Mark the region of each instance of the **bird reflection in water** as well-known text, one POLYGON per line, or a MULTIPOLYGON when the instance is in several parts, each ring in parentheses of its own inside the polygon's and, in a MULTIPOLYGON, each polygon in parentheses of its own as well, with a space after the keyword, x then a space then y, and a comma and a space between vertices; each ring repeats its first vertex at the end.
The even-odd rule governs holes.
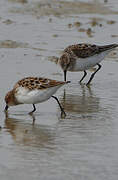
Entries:
POLYGON ((67 92, 66 94, 66 89, 64 89, 64 94, 63 96, 60 100, 60 101, 62 104, 66 112, 80 114, 85 114, 97 112, 100 110, 99 103, 100 99, 94 95, 92 90, 91 87, 87 87, 83 85, 79 86, 81 87, 81 93, 77 94, 77 91, 75 94, 72 92, 67 92))
POLYGON ((53 128, 51 126, 51 130, 49 126, 39 125, 34 125, 30 123, 26 123, 28 122, 26 120, 13 118, 8 116, 8 114, 6 114, 5 123, 5 127, 12 136, 12 137, 15 142, 15 143, 20 144, 25 146, 36 147, 47 148, 47 147, 52 149, 53 147, 53 143, 55 132, 53 128))

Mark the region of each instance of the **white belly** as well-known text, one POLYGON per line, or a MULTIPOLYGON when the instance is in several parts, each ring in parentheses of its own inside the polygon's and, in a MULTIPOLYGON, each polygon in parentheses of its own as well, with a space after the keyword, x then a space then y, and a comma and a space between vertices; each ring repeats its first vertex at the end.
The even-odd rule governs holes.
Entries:
POLYGON ((99 54, 86 58, 79 58, 77 59, 75 64, 73 68, 67 70, 70 71, 83 71, 95 66, 96 65, 102 61, 109 52, 110 51, 106 51, 104 52, 103 52, 99 54))
POLYGON ((60 88, 62 86, 61 84, 61 86, 57 86, 45 89, 46 90, 37 90, 37 89, 30 91, 27 90, 22 87, 20 87, 15 96, 17 100, 19 103, 28 104, 35 104, 43 102, 47 100, 54 94, 55 94, 59 87, 60 88))

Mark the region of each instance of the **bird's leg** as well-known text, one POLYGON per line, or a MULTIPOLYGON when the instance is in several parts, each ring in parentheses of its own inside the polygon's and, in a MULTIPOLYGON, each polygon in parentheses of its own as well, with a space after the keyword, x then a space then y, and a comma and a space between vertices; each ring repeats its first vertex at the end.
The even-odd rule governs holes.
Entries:
POLYGON ((84 79, 87 74, 87 73, 84 69, 84 74, 80 81, 79 82, 81 83, 83 79, 84 79))
POLYGON ((66 81, 66 76, 67 72, 68 71, 64 70, 64 81, 66 81))
POLYGON ((98 69, 92 74, 89 80, 86 85, 88 86, 94 77, 97 72, 99 71, 102 66, 100 64, 96 64, 98 65, 98 69))
POLYGON ((59 101, 57 97, 53 96, 52 96, 57 102, 61 110, 61 114, 62 112, 65 116, 66 114, 59 101))
POLYGON ((36 109, 36 108, 34 104, 33 105, 33 110, 29 113, 30 115, 37 110, 36 109))

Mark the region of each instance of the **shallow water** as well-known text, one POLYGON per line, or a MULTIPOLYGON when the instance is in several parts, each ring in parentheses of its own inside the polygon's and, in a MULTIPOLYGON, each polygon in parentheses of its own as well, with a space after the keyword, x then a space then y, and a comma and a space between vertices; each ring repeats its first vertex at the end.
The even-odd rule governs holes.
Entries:
MULTIPOLYGON (((63 74, 60 68, 51 60, 51 56, 60 56, 63 49, 70 44, 82 42, 101 44, 118 43, 118 5, 117 0, 108 1, 105 4, 103 0, 97 1, 61 1, 38 1, 28 0, 23 3, 23 0, 0 0, 0 80, 1 84, 0 97, 0 115, 1 119, 0 124, 1 127, 0 132, 0 179, 3 180, 34 180, 86 180, 100 180, 118 180, 118 142, 117 144, 118 135, 118 59, 117 61, 118 54, 117 50, 113 51, 102 63, 102 69, 96 75, 90 88, 86 87, 83 83, 81 86, 78 82, 81 78, 83 74, 82 72, 74 73, 69 72, 67 78, 73 82, 67 85, 59 90, 56 94, 64 108, 67 114, 66 118, 61 118, 60 114, 60 110, 56 102, 52 99, 44 103, 36 105, 37 110, 33 117, 27 114, 33 107, 30 105, 24 105, 15 107, 10 109, 8 118, 4 113, 4 97, 7 91, 11 89, 14 83, 25 76, 43 76, 59 80, 63 80, 63 74), (33 118, 35 118, 35 124, 33 125, 33 118)), ((83 82, 87 82, 91 73, 89 70, 87 78, 83 82)))

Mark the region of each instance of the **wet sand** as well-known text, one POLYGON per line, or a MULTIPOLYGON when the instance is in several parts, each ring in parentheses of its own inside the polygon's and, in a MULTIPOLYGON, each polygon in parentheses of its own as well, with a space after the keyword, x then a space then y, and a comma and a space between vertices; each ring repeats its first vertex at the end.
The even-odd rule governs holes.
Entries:
MULTIPOLYGON (((85 42, 100 44, 118 43, 118 4, 116 0, 106 2, 100 1, 68 1, 34 1, 30 0, 25 1, 21 0, 0 0, 0 80, 1 84, 0 97, 0 115, 1 119, 0 124, 0 176, 1 180, 12 180, 16 179, 31 180, 83 180, 99 179, 106 180, 118 180, 118 142, 117 144, 118 135, 118 53, 117 49, 110 54, 102 63, 102 69, 96 75, 90 88, 86 87, 83 83, 81 86, 78 82, 81 78, 84 72, 73 73, 69 72, 67 77, 72 83, 61 88, 56 94, 64 108, 67 114, 66 118, 61 118, 60 114, 60 110, 56 102, 52 99, 44 103, 36 105, 37 110, 34 115, 36 124, 32 125, 33 118, 27 114, 32 109, 32 105, 23 105, 11 108, 8 117, 5 116, 4 111, 5 104, 4 97, 7 91, 11 89, 15 82, 24 77, 29 76, 43 76, 54 79, 63 80, 63 74, 60 68, 53 60, 52 56, 59 57, 64 48, 71 44, 85 42)), ((84 83, 88 80, 92 72, 89 71, 84 83)))

